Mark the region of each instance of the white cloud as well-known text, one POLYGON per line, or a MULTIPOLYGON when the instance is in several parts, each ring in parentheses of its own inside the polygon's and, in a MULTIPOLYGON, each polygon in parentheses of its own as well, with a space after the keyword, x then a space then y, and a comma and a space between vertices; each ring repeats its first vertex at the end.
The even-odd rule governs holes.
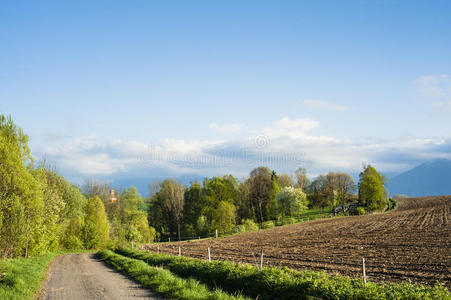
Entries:
POLYGON ((447 98, 451 97, 451 75, 445 74, 438 75, 425 75, 418 78, 413 82, 416 89, 418 93, 422 96, 430 98, 447 98))
POLYGON ((108 176, 112 177, 116 174, 135 174, 162 175, 149 173, 156 170, 176 175, 184 174, 215 175, 230 173, 240 176, 245 175, 256 166, 266 165, 279 171, 291 172, 300 166, 305 166, 311 174, 323 173, 333 170, 357 172, 361 169, 362 163, 370 163, 386 171, 403 170, 423 161, 438 157, 451 158, 451 141, 443 138, 411 138, 386 140, 380 139, 370 139, 363 141, 342 140, 332 137, 317 135, 311 132, 320 126, 319 122, 308 118, 300 119, 292 119, 285 117, 243 139, 201 141, 195 140, 165 139, 155 145, 149 145, 136 141, 118 140, 102 141, 94 135, 70 139, 58 140, 56 145, 43 144, 37 153, 37 158, 45 154, 48 161, 56 163, 64 175, 71 174, 71 178, 78 177, 82 180, 85 176, 108 176), (268 139, 256 141, 256 137, 268 139))
POLYGON ((234 123, 219 125, 216 123, 210 123, 208 125, 210 129, 213 129, 219 132, 224 133, 235 133, 239 132, 244 125, 245 124, 239 123, 234 123))
POLYGON ((335 140, 331 137, 323 136, 314 136, 307 133, 315 128, 319 126, 319 122, 316 121, 309 118, 297 119, 292 119, 285 117, 275 122, 269 127, 264 128, 259 132, 272 140, 280 138, 287 138, 298 141, 297 143, 301 142, 305 143, 312 142, 332 142, 335 140))
POLYGON ((308 99, 303 101, 303 104, 316 109, 330 110, 342 112, 348 111, 350 108, 346 106, 336 104, 336 103, 325 101, 308 99))

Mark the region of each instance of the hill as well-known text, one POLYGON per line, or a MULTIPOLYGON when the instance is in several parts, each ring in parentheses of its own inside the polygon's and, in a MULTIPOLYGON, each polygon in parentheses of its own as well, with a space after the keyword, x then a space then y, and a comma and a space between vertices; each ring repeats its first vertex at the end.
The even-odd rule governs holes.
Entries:
POLYGON ((404 194, 410 196, 414 196, 418 197, 422 196, 441 195, 451 195, 451 161, 446 159, 437 159, 432 161, 426 162, 408 171, 398 175, 389 180, 388 185, 388 189, 391 195, 400 194, 404 194))

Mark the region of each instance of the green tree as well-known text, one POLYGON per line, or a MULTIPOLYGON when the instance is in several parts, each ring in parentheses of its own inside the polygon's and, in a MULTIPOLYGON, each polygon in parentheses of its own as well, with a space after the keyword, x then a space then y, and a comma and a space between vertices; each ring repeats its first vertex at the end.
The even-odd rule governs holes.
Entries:
POLYGON ((86 208, 86 213, 83 231, 83 241, 86 248, 89 249, 101 248, 107 245, 109 237, 109 227, 107 217, 104 206, 102 201, 97 195, 88 199, 88 202, 86 208))
POLYGON ((214 214, 211 231, 213 231, 216 229, 220 232, 224 233, 229 232, 234 228, 236 215, 235 214, 235 206, 229 202, 221 201, 219 204, 217 209, 215 209, 214 214))
POLYGON ((261 223, 269 219, 269 211, 268 207, 272 198, 273 194, 273 184, 272 173, 270 169, 266 167, 259 167, 251 171, 250 176, 248 180, 250 188, 249 197, 249 203, 251 208, 254 212, 253 213, 256 217, 258 222, 261 223))
POLYGON ((285 187, 277 194, 276 198, 278 203, 279 209, 283 217, 288 216, 294 216, 299 215, 303 211, 307 209, 308 203, 306 195, 300 188, 285 187))
POLYGON ((307 187, 308 201, 312 207, 318 207, 322 209, 324 209, 328 204, 328 194, 326 176, 322 175, 320 175, 312 181, 307 187))
POLYGON ((20 255, 28 256, 30 248, 33 244, 33 239, 38 238, 41 233, 37 233, 42 227, 43 219, 44 203, 42 193, 42 188, 38 179, 34 177, 31 171, 33 167, 33 161, 28 146, 28 136, 24 134, 22 130, 15 125, 11 118, 0 114, 0 255, 5 258, 20 255))
POLYGON ((180 238, 180 228, 183 214, 184 200, 184 186, 172 179, 165 179, 160 185, 160 189, 155 196, 157 197, 155 201, 160 207, 163 217, 165 217, 168 228, 171 235, 175 232, 177 232, 180 238))
POLYGON ((238 203, 237 196, 237 181, 232 175, 226 175, 222 177, 205 178, 203 185, 203 194, 205 198, 205 202, 204 206, 202 210, 202 215, 206 216, 210 229, 214 231, 215 224, 219 221, 214 219, 218 216, 217 210, 222 202, 226 202, 233 205, 235 208, 235 203, 238 203))
POLYGON ((190 236, 196 233, 197 231, 196 225, 198 220, 201 215, 202 211, 206 204, 205 197, 204 197, 201 184, 197 182, 191 184, 189 188, 185 190, 184 198, 183 217, 183 225, 185 234, 190 235, 190 236))
POLYGON ((383 211, 387 206, 388 199, 388 195, 386 191, 384 186, 385 182, 385 177, 379 174, 375 168, 370 165, 364 167, 364 170, 360 173, 359 178, 359 202, 367 206, 369 210, 374 210, 383 211))

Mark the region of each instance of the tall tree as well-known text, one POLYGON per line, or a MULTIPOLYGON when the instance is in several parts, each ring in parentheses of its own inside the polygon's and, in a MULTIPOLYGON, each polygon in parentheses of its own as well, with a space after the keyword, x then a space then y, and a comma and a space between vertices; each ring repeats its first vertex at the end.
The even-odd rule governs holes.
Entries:
POLYGON ((278 175, 278 183, 280 187, 280 188, 289 187, 293 186, 293 180, 292 176, 286 173, 280 173, 282 174, 278 175))
POLYGON ((257 217, 257 221, 260 223, 269 219, 268 212, 268 206, 273 195, 272 190, 272 173, 270 169, 266 167, 258 167, 253 170, 250 174, 250 178, 248 179, 250 186, 250 199, 252 203, 252 207, 255 211, 254 215, 257 217))
POLYGON ((205 205, 205 198, 202 191, 202 187, 199 182, 191 183, 191 186, 185 190, 184 199, 185 199, 184 203, 183 212, 183 225, 185 232, 189 235, 193 235, 197 230, 196 226, 199 218, 201 216, 202 210, 205 205))
POLYGON ((36 232, 40 229, 43 221, 42 214, 44 209, 43 192, 39 180, 32 175, 31 170, 33 166, 33 161, 28 146, 28 136, 24 134, 22 130, 16 126, 10 117, 0 115, 0 255, 3 257, 12 257, 18 255, 28 256, 29 249, 36 232))
POLYGON ((359 202, 367 206, 369 210, 374 210, 383 211, 387 206, 388 199, 388 195, 384 186, 385 182, 385 177, 377 172, 375 168, 370 165, 364 166, 364 170, 360 173, 359 178, 359 202))
POLYGON ((306 173, 306 169, 302 167, 299 167, 295 172, 296 182, 296 186, 304 191, 305 191, 309 183, 309 180, 306 173))
POLYGON ((83 233, 83 241, 87 249, 93 249, 105 247, 108 241, 109 237, 109 227, 107 217, 103 203, 101 199, 97 196, 92 196, 94 197, 89 198, 86 208, 85 220, 84 224, 83 233))
POLYGON ((177 232, 180 239, 180 228, 183 214, 184 198, 184 186, 177 182, 172 179, 165 179, 161 184, 160 191, 156 194, 158 198, 160 198, 165 210, 169 214, 167 215, 170 233, 177 232))

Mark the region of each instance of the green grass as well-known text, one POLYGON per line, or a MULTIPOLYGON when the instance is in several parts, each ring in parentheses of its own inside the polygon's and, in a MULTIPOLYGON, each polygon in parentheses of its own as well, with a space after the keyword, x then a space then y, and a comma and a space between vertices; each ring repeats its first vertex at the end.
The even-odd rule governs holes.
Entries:
POLYGON ((11 259, 0 261, 0 274, 5 273, 7 274, 0 279, 0 299, 32 299, 40 289, 45 276, 47 267, 53 259, 61 253, 51 253, 40 256, 24 259, 26 258, 11 259))
POLYGON ((451 299, 451 295, 445 287, 439 284, 432 287, 409 283, 377 284, 369 281, 365 286, 362 280, 354 279, 343 276, 332 276, 323 272, 307 271, 297 271, 286 268, 265 268, 261 271, 250 265, 235 264, 228 262, 208 262, 190 258, 155 254, 147 252, 128 249, 119 249, 115 252, 128 257, 139 259, 151 266, 161 266, 182 278, 193 277, 210 287, 219 287, 224 291, 241 293, 252 298, 265 299, 399 299, 451 299))
POLYGON ((98 257, 115 268, 115 269, 125 273, 137 281, 148 287, 154 291, 174 299, 248 299, 239 295, 236 296, 230 295, 216 288, 210 290, 207 286, 192 278, 184 279, 174 275, 169 271, 157 266, 150 266, 143 261, 122 256, 115 253, 109 250, 102 250, 96 253, 98 257))

